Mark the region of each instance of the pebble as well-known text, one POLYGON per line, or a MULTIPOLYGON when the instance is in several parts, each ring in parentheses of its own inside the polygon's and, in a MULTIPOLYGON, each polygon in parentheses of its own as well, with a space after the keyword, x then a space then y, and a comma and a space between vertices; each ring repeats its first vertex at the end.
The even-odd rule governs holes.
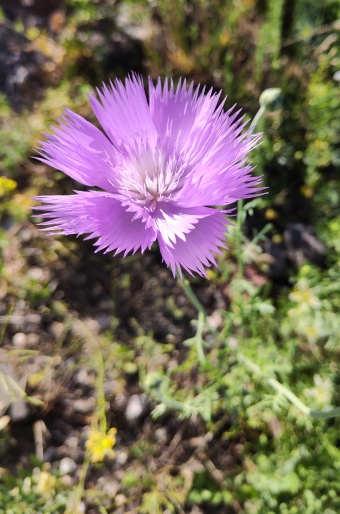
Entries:
POLYGON ((25 347, 27 343, 27 336, 25 333, 21 332, 18 332, 13 336, 12 341, 13 345, 17 348, 25 348, 25 347))
POLYGON ((114 498, 116 495, 119 489, 119 483, 115 482, 105 482, 102 484, 101 485, 99 479, 98 482, 101 486, 104 492, 112 498, 114 498))
POLYGON ((160 427, 155 430, 155 437, 157 441, 159 441, 166 438, 168 434, 167 433, 167 429, 164 427, 160 427))
POLYGON ((71 437, 67 437, 67 438, 65 441, 65 446, 69 449, 77 449, 78 447, 78 438, 75 436, 69 436, 71 437))
POLYGON ((47 278, 48 272, 42 268, 36 267, 31 267, 28 272, 28 275, 30 279, 40 282, 44 282, 47 278))
POLYGON ((147 405, 147 401, 145 397, 141 395, 134 394, 130 398, 126 407, 125 414, 127 421, 136 421, 142 416, 146 409, 147 405))
POLYGON ((66 475, 72 473, 76 470, 77 466, 75 462, 70 458, 69 457, 65 457, 63 458, 62 458, 59 464, 59 470, 61 474, 62 475, 66 475))
POLYGON ((77 512, 76 514, 84 514, 86 511, 86 507, 85 503, 81 501, 78 505, 77 512))
POLYGON ((94 398, 90 397, 91 398, 84 398, 78 399, 72 402, 73 410, 81 414, 88 414, 92 413, 95 405, 95 402, 94 398))
POLYGON ((88 370, 82 367, 76 375, 75 381, 80 385, 90 386, 93 386, 95 382, 95 377, 93 373, 88 370))
POLYGON ((27 340, 28 346, 32 347, 36 346, 39 342, 40 339, 39 338, 38 334, 32 333, 31 333, 27 335, 27 340))
POLYGON ((128 459, 128 453, 124 451, 119 451, 116 455, 115 459, 116 459, 117 464, 118 464, 121 466, 125 465, 128 459))

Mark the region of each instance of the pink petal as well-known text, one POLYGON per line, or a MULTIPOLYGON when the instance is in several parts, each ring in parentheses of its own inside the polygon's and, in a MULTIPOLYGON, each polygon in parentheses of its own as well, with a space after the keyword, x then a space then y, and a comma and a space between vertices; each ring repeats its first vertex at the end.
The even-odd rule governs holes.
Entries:
POLYGON ((126 255, 131 251, 135 253, 139 248, 143 252, 152 245, 156 238, 156 233, 152 226, 146 226, 143 217, 136 217, 134 212, 129 212, 109 193, 91 192, 79 192, 75 195, 64 196, 60 195, 38 197, 35 199, 46 204, 35 208, 40 211, 48 211, 38 216, 49 220, 42 223, 44 230, 51 234, 61 234, 68 235, 73 234, 80 235, 89 234, 86 239, 99 238, 93 245, 97 246, 97 251, 102 250, 106 252, 112 251, 116 254, 122 252, 126 255))
POLYGON ((227 205, 240 199, 255 196, 261 191, 255 187, 261 182, 261 177, 253 177, 251 173, 253 168, 245 163, 249 151, 257 145, 260 135, 253 135, 251 131, 243 132, 246 125, 240 113, 232 108, 224 114, 223 109, 223 102, 218 105, 220 95, 193 89, 192 83, 187 91, 185 81, 179 83, 176 90, 171 82, 165 81, 163 87, 160 78, 155 87, 149 79, 150 108, 153 120, 167 154, 175 152, 186 167, 184 186, 173 199, 181 206, 227 205))
POLYGON ((193 144, 195 148, 201 146, 200 136, 203 131, 208 132, 212 116, 217 116, 223 106, 217 109, 217 103, 221 94, 214 95, 211 90, 204 94, 204 89, 196 88, 195 93, 192 82, 187 90, 186 87, 186 80, 180 81, 175 90, 172 80, 165 79, 163 86, 159 78, 156 87, 149 78, 149 99, 151 115, 154 124, 161 140, 168 152, 176 151, 179 154, 185 151, 189 152, 193 144))
POLYGON ((131 78, 126 79, 125 84, 118 80, 108 86, 104 85, 101 91, 98 87, 97 92, 99 100, 93 95, 89 98, 93 110, 97 118, 115 147, 124 153, 128 152, 129 147, 133 146, 141 141, 153 147, 156 144, 158 136, 151 117, 150 111, 141 77, 133 74, 131 78))
POLYGON ((216 263, 212 253, 221 253, 219 247, 225 247, 224 242, 227 222, 223 212, 208 208, 183 210, 179 209, 176 215, 174 208, 172 213, 159 218, 155 223, 158 229, 158 233, 157 237, 163 259, 167 265, 171 267, 174 277, 177 270, 182 278, 182 267, 192 275, 195 272, 202 276, 207 276, 204 268, 216 263))
POLYGON ((116 151, 106 136, 92 124, 77 114, 67 109, 66 114, 60 121, 60 127, 54 127, 54 134, 47 136, 47 141, 41 143, 41 148, 40 153, 42 156, 39 160, 62 171, 79 182, 88 186, 96 186, 105 189, 113 189, 109 181, 113 172, 113 166, 116 151))

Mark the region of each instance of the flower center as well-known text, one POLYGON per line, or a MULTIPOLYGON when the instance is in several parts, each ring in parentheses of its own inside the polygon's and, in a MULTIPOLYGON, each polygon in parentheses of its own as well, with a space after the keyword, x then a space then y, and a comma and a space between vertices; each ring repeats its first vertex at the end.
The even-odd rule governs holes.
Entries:
POLYGON ((184 169, 176 157, 165 157, 161 151, 156 149, 153 153, 146 152, 137 156, 129 157, 122 168, 120 180, 119 188, 123 194, 129 197, 130 201, 141 205, 147 210, 153 211, 159 202, 168 201, 173 195, 177 191, 181 188, 181 179, 184 169))

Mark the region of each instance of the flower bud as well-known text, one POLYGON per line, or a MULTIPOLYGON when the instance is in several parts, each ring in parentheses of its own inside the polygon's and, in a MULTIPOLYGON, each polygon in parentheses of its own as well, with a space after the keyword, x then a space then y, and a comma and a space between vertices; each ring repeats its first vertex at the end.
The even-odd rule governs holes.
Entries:
POLYGON ((276 110, 282 108, 282 90, 279 88, 268 88, 263 91, 260 96, 259 100, 260 106, 265 108, 267 110, 276 110))

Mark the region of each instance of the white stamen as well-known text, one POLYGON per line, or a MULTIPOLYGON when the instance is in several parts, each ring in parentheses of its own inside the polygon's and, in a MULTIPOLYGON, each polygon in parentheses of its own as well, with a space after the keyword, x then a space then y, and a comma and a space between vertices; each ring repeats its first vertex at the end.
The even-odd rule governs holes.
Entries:
POLYGON ((148 210, 154 210, 158 203, 171 199, 171 195, 177 191, 181 185, 181 179, 183 175, 184 168, 177 158, 173 157, 166 158, 161 151, 155 150, 153 153, 149 152, 127 159, 121 169, 121 174, 119 186, 120 190, 126 194, 132 202, 142 205, 148 210))

